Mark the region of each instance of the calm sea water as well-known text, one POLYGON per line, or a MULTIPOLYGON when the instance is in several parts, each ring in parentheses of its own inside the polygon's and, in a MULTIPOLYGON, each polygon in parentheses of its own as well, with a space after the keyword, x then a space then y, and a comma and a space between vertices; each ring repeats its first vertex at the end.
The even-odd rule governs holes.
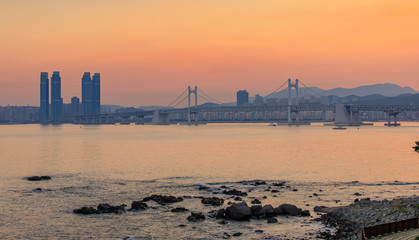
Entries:
MULTIPOLYGON (((182 206, 195 211, 207 212, 220 207, 204 207, 197 199, 186 199, 182 202, 167 206, 158 206, 154 209, 117 215, 112 214, 83 216, 73 214, 71 210, 85 206, 94 206, 100 203, 127 204, 155 193, 179 196, 212 196, 211 191, 199 191, 197 185, 203 182, 215 190, 224 184, 241 190, 253 190, 245 200, 249 203, 255 197, 262 200, 263 204, 271 204, 275 207, 283 203, 291 203, 311 211, 315 205, 336 206, 350 204, 355 198, 355 191, 373 199, 393 198, 399 196, 411 196, 419 193, 419 155, 412 150, 413 143, 419 140, 419 123, 402 123, 401 127, 394 128, 384 127, 382 122, 375 125, 336 130, 320 125, 293 127, 283 126, 271 127, 266 124, 214 124, 195 126, 159 126, 111 125, 91 126, 69 125, 52 126, 32 125, 0 125, 0 239, 87 239, 121 239, 130 235, 142 239, 197 239, 205 237, 211 239, 221 238, 224 232, 243 232, 242 239, 277 238, 308 238, 321 226, 311 220, 317 215, 312 211, 313 218, 279 218, 280 224, 266 224, 266 220, 253 220, 243 223, 231 222, 226 225, 219 225, 215 219, 208 219, 202 223, 188 223, 186 218, 190 213, 171 213, 170 208, 182 206), (266 186, 248 186, 240 181, 257 179, 273 182, 284 181, 295 191, 284 189, 275 194, 265 191, 266 186), (52 181, 30 182, 23 178, 34 175, 51 175, 52 181), (255 228, 264 230, 263 234, 254 233, 255 228), (33 192, 38 187, 42 188, 43 192, 33 192), (187 224, 182 229, 178 224, 187 224)), ((228 202, 228 196, 216 195, 225 198, 228 202)))

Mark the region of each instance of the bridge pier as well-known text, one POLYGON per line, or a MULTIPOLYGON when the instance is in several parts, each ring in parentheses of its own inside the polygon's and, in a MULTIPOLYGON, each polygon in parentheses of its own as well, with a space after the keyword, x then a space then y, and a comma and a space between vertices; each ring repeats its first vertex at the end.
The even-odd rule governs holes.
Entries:
POLYGON ((359 111, 356 111, 352 110, 350 106, 345 106, 342 104, 338 104, 336 105, 335 114, 335 120, 334 125, 349 126, 358 126, 362 125, 362 123, 360 119, 359 111))
MULTIPOLYGON (((153 114, 152 121, 152 125, 169 125, 169 117, 167 113, 163 113, 159 111, 161 110, 155 110, 153 114)), ((189 113, 188 116, 190 116, 189 113)))
POLYGON ((396 127, 402 125, 399 123, 397 123, 397 114, 398 116, 399 112, 387 112, 388 116, 388 123, 384 124, 384 125, 389 127, 393 126, 396 127), (393 124, 391 121, 391 116, 393 116, 394 122, 393 124))

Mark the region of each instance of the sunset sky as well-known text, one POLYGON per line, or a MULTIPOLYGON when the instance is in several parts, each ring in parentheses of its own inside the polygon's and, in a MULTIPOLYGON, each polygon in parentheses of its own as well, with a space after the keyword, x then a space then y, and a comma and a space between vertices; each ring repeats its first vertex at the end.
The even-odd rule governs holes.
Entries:
POLYGON ((127 106, 166 105, 179 95, 188 85, 199 87, 215 98, 225 102, 235 101, 235 91, 246 88, 252 97, 256 94, 267 95, 289 78, 298 78, 307 85, 328 89, 338 87, 351 87, 379 83, 393 83, 419 90, 419 0, 355 0, 347 1, 325 0, 134 0, 73 0, 69 1, 45 0, 17 0, 0 2, 0 105, 39 105, 39 77, 41 71, 60 71, 62 78, 62 93, 65 103, 69 102, 71 97, 81 95, 81 78, 84 71, 100 72, 102 79, 102 104, 114 104, 127 106))

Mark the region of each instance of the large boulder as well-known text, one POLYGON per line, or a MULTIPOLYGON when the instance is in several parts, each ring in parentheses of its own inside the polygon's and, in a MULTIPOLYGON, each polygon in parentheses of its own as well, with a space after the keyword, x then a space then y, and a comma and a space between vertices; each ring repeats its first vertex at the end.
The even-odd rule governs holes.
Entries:
POLYGON ((289 204, 283 204, 278 207, 279 208, 282 210, 282 214, 287 215, 294 216, 298 216, 302 214, 302 210, 301 208, 297 208, 295 205, 289 204))
POLYGON ((247 220, 251 217, 252 213, 251 208, 244 202, 240 202, 242 203, 235 203, 231 205, 232 206, 226 208, 226 217, 228 217, 234 220, 242 221, 243 220, 247 220))

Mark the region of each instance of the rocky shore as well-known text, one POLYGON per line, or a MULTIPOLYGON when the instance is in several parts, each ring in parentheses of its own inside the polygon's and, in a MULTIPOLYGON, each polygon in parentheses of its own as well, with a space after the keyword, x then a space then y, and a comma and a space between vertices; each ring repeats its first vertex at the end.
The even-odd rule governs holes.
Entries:
MULTIPOLYGON (((96 214, 124 214, 128 212, 132 214, 153 214, 157 219, 160 214, 170 212, 179 219, 179 224, 174 226, 184 229, 218 225, 223 226, 229 226, 230 231, 217 236, 224 239, 232 237, 242 237, 250 235, 249 231, 239 232, 242 225, 254 224, 253 234, 263 234, 264 239, 339 239, 350 240, 361 239, 362 228, 411 218, 419 216, 419 197, 402 198, 391 200, 374 201, 369 198, 355 199, 352 204, 345 206, 338 200, 329 201, 334 207, 317 206, 304 203, 285 203, 276 195, 300 191, 284 182, 268 182, 257 180, 240 182, 227 186, 221 184, 213 185, 198 184, 192 192, 199 194, 178 196, 152 194, 141 199, 132 201, 128 209, 126 204, 112 205, 103 202, 96 207, 88 206, 73 210, 74 213, 83 215, 96 214), (264 232, 261 228, 269 229, 276 224, 281 224, 281 230, 285 221, 292 221, 299 224, 299 227, 312 225, 316 225, 317 229, 303 234, 306 236, 296 238, 288 234, 279 236, 264 232), (269 198, 278 199, 275 204, 261 204, 269 198), (306 210, 297 206, 305 206, 306 210), (316 212, 319 217, 315 219, 316 212)), ((326 196, 324 190, 318 189, 319 192, 304 196, 310 199, 316 198, 315 202, 326 196)), ((364 195, 356 192, 352 196, 358 197, 364 195)))
MULTIPOLYGON (((362 199, 360 200, 356 199, 353 204, 345 207, 339 207, 330 212, 323 215, 317 220, 322 222, 327 226, 328 226, 337 230, 335 232, 329 231, 321 231, 317 237, 325 239, 358 240, 362 238, 362 230, 364 227, 371 226, 419 217, 419 196, 396 199, 390 200, 372 201, 368 198, 362 199)), ((321 211, 329 211, 326 207, 325 209, 317 209, 321 211)))

